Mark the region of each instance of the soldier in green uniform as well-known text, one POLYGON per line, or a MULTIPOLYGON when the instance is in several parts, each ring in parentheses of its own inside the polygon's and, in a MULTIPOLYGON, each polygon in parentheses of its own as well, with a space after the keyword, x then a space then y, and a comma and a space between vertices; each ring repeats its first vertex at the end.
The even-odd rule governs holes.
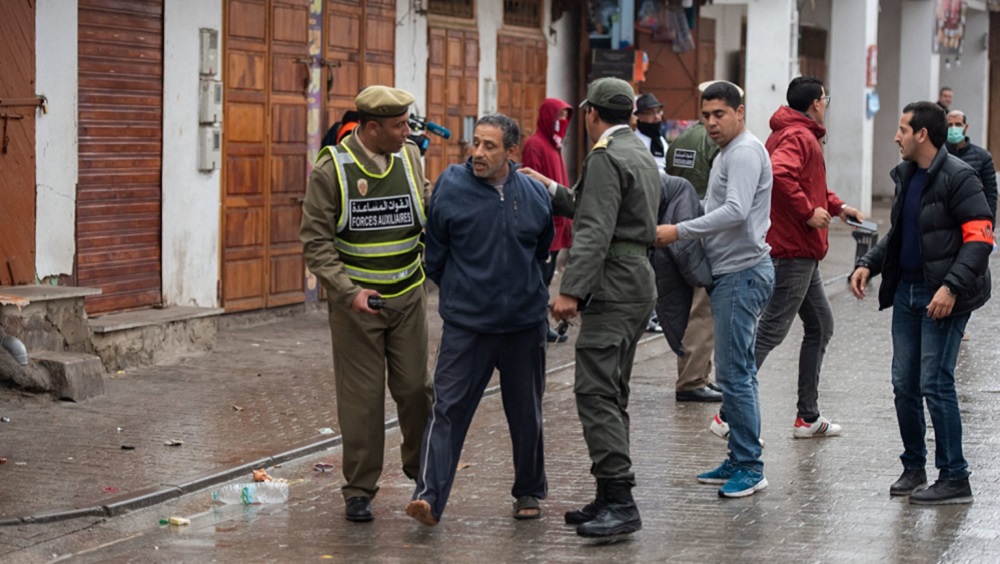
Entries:
POLYGON ((634 103, 633 87, 620 79, 606 78, 592 82, 583 105, 587 132, 596 145, 585 160, 573 202, 567 190, 534 171, 521 169, 550 187, 555 214, 574 210, 574 241, 552 314, 558 321, 582 315, 581 329, 576 345, 575 393, 578 411, 592 462, 591 471, 597 482, 597 498, 579 510, 566 513, 566 523, 578 525, 577 533, 586 537, 603 537, 635 532, 643 526, 631 492, 635 484, 629 449, 629 381, 637 343, 644 331, 655 301, 654 275, 646 251, 654 243, 660 191, 659 171, 650 153, 628 126, 634 103))
POLYGON ((381 86, 368 86, 354 100, 361 117, 359 127, 338 146, 323 148, 309 179, 300 232, 306 264, 326 289, 332 337, 338 420, 343 439, 344 494, 347 520, 359 522, 372 521, 371 499, 375 496, 383 464, 384 440, 384 400, 386 384, 395 402, 402 436, 401 454, 404 472, 412 478, 418 474, 421 440, 429 416, 431 384, 427 369, 428 355, 426 305, 420 236, 425 220, 424 195, 429 185, 423 174, 417 146, 406 140, 410 132, 406 119, 414 96, 402 90, 381 86), (373 308, 372 298, 384 298, 387 309, 373 308))

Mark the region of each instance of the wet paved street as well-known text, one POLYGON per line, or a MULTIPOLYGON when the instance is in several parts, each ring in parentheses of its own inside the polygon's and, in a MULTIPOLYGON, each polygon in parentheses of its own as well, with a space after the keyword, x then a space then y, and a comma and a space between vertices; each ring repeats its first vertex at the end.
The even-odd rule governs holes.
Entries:
MULTIPOLYGON (((888 486, 899 474, 899 447, 889 386, 889 312, 877 313, 874 301, 858 302, 844 291, 832 297, 838 326, 826 358, 820 403, 824 415, 844 426, 844 436, 817 440, 792 440, 797 327, 784 345, 776 349, 761 372, 767 490, 747 499, 719 500, 713 486, 698 485, 693 475, 715 466, 725 456, 725 444, 706 429, 715 406, 673 402, 674 357, 659 336, 643 344, 637 360, 632 393, 633 455, 639 484, 635 491, 645 528, 629 540, 604 546, 585 541, 562 523, 562 512, 588 500, 594 491, 570 386, 572 370, 550 374, 545 405, 547 466, 551 489, 543 520, 518 522, 511 518, 509 441, 498 395, 485 399, 475 419, 450 503, 440 526, 429 530, 406 517, 402 510, 413 489, 393 463, 375 502, 376 521, 368 525, 344 521, 339 472, 318 474, 311 469, 316 461, 340 462, 336 449, 285 464, 270 474, 292 480, 290 502, 275 506, 212 506, 205 491, 108 520, 94 519, 0 529, 0 540, 19 534, 28 547, 6 554, 12 561, 35 562, 73 554, 80 562, 197 561, 434 561, 457 562, 572 561, 781 562, 995 562, 1000 551, 1000 442, 991 423, 1000 406, 997 335, 1000 304, 995 300, 973 317, 958 367, 959 390, 966 426, 965 441, 976 499, 974 505, 933 508, 909 506, 904 499, 889 499, 888 486), (178 514, 193 519, 190 527, 157 527, 158 518, 178 514)), ((398 435, 391 433, 386 460, 398 461, 398 435)))
MULTIPOLYGON (((512 520, 510 446, 499 396, 484 399, 469 436, 453 494, 440 527, 428 530, 404 515, 413 487, 398 468, 398 434, 390 430, 382 488, 375 502, 376 522, 360 525, 344 521, 338 448, 290 460, 268 472, 292 482, 287 504, 249 507, 212 505, 206 489, 109 518, 101 510, 148 494, 225 473, 232 468, 336 435, 319 435, 323 427, 337 432, 325 315, 317 312, 255 327, 222 331, 215 352, 173 365, 130 370, 106 380, 107 394, 77 405, 0 392, 0 411, 12 421, 0 425, 0 454, 11 460, 0 467, 0 561, 31 563, 65 559, 83 562, 298 562, 303 561, 414 562, 576 562, 995 562, 1000 560, 1000 439, 992 426, 1000 407, 1000 346, 1000 298, 973 315, 958 366, 958 387, 965 425, 965 451, 973 472, 974 505, 936 508, 916 507, 888 496, 888 486, 900 473, 899 450, 889 379, 889 312, 878 312, 873 298, 859 304, 844 289, 855 246, 844 226, 833 226, 830 257, 822 264, 836 316, 836 330, 826 358, 820 400, 823 415, 844 426, 844 436, 818 440, 792 440, 798 326, 770 356, 760 375, 768 490, 747 499, 719 500, 713 486, 698 485, 693 476, 717 465, 725 455, 725 444, 706 429, 715 406, 674 402, 675 359, 661 336, 651 336, 639 349, 632 387, 633 456, 639 484, 635 491, 645 528, 627 541, 603 546, 585 541, 562 523, 562 513, 591 499, 594 487, 571 391, 572 369, 557 369, 572 361, 571 343, 551 347, 545 412, 547 465, 550 491, 540 522, 512 520), (20 519, 93 508, 97 513, 54 522, 27 523, 20 519), (188 527, 158 526, 159 519, 173 514, 190 518, 188 527), (336 464, 334 472, 318 473, 311 468, 318 460, 336 464), (182 447, 163 446, 172 437, 184 440, 182 447)), ((432 350, 440 333, 439 319, 432 314, 432 350)))

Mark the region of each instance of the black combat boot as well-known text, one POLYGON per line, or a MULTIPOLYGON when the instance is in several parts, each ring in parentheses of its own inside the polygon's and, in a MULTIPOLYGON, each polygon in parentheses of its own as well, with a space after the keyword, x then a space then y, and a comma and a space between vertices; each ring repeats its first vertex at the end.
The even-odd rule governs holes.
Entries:
POLYGON ((566 525, 578 525, 586 522, 594 518, 604 504, 605 492, 608 479, 597 479, 597 486, 595 499, 578 510, 567 511, 564 516, 566 525))
POLYGON ((577 528, 577 534, 584 537, 597 538, 621 535, 634 533, 642 528, 642 522, 631 492, 632 486, 623 480, 609 480, 606 485, 605 496, 605 502, 600 508, 596 516, 591 520, 581 524, 577 528))

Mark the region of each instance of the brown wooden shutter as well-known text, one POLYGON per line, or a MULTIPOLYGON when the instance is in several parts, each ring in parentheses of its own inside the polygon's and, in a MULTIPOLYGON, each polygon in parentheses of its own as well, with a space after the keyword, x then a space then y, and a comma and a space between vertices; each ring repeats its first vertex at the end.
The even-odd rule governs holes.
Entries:
POLYGON ((92 314, 151 306, 161 303, 161 165, 163 46, 163 0, 79 0, 79 179, 77 197, 77 253, 76 276, 78 285, 100 287, 104 295, 86 299, 86 310, 92 314))
POLYGON ((2 146, 0 150, 0 285, 33 283, 35 276, 35 166, 35 118, 37 109, 34 105, 35 93, 35 1, 19 2, 0 2, 0 142, 2 146))

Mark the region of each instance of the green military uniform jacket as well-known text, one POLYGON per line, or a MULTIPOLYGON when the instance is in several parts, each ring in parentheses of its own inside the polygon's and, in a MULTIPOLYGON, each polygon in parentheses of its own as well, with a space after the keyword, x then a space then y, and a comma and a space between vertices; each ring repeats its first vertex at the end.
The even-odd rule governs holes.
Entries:
POLYGON ((684 178, 691 182, 700 197, 704 198, 706 194, 711 168, 715 158, 719 151, 718 145, 709 137, 703 124, 700 121, 683 132, 670 144, 666 157, 666 173, 684 178))
MULTIPOLYGON (((327 151, 317 161, 310 176, 306 197, 303 204, 303 214, 300 232, 306 265, 317 277, 332 299, 348 308, 362 287, 349 278, 343 262, 335 246, 338 219, 341 211, 341 192, 333 160, 327 151)), ((404 147, 412 163, 414 175, 418 183, 421 206, 426 202, 430 184, 424 176, 419 151, 416 145, 408 141, 404 147)), ((355 156, 362 167, 375 174, 383 174, 387 168, 378 164, 370 158, 355 135, 350 135, 343 141, 355 156)))
MULTIPOLYGON (((560 289, 561 294, 582 298, 592 294, 594 299, 615 302, 651 302, 655 297, 654 275, 647 256, 647 249, 654 244, 656 233, 656 218, 661 190, 658 168, 648 150, 629 128, 620 128, 596 144, 584 162, 581 177, 575 188, 574 239, 560 289)), ((558 190, 553 205, 565 209, 568 204, 566 190, 558 190)))

